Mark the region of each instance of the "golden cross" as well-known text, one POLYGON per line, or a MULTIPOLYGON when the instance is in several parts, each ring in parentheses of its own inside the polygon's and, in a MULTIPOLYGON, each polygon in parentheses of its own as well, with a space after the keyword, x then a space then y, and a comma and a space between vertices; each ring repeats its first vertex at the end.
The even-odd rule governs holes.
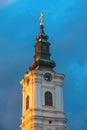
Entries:
POLYGON ((44 13, 41 13, 40 18, 40 24, 45 24, 43 23, 44 19, 44 13))

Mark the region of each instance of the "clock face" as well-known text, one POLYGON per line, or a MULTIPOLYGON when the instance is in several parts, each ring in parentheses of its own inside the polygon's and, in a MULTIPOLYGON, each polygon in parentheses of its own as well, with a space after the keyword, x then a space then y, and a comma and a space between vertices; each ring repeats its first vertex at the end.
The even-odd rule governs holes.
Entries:
POLYGON ((47 81, 51 81, 52 79, 52 75, 51 74, 47 72, 47 73, 44 74, 44 79, 47 81))

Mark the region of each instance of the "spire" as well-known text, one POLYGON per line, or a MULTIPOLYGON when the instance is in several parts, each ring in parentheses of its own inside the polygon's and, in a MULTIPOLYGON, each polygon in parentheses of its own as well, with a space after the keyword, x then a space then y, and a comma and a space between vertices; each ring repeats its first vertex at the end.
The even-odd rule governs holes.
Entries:
POLYGON ((39 43, 39 41, 47 42, 48 37, 44 32, 44 13, 41 13, 40 18, 40 32, 38 36, 37 35, 36 39, 39 43))
POLYGON ((36 37, 36 41, 37 41, 35 45, 35 50, 34 63, 30 66, 30 70, 35 70, 40 69, 40 70, 44 69, 51 70, 56 66, 55 62, 50 59, 51 54, 50 53, 50 43, 46 40, 48 40, 48 36, 44 33, 44 21, 43 23, 44 18, 43 20, 44 15, 45 14, 41 13, 40 18, 40 32, 38 36, 36 37))

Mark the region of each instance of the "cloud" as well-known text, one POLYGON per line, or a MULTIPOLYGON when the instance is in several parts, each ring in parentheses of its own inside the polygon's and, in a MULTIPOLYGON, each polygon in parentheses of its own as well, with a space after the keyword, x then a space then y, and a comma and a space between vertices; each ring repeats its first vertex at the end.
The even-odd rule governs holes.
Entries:
POLYGON ((6 6, 15 2, 15 0, 0 0, 0 7, 6 6))
POLYGON ((69 75, 73 76, 74 80, 75 80, 75 83, 74 87, 78 88, 79 90, 82 89, 80 90, 85 89, 83 87, 83 82, 84 84, 86 77, 87 79, 87 62, 86 60, 84 64, 80 64, 76 61, 72 61, 68 67, 68 71, 70 74, 69 75))
MULTIPOLYGON (((33 60, 34 50, 33 46, 35 43, 35 38, 39 31, 38 25, 39 21, 38 19, 40 12, 44 10, 45 16, 45 31, 49 37, 49 41, 51 42, 51 51, 53 58, 52 58, 57 64, 56 68, 55 68, 57 72, 63 72, 66 76, 64 86, 64 91, 65 106, 67 115, 68 123, 68 130, 78 130, 76 129, 83 130, 87 130, 87 115, 84 113, 87 113, 87 109, 83 110, 87 107, 85 100, 87 96, 86 88, 87 84, 86 80, 87 78, 87 38, 86 36, 87 32, 87 28, 86 9, 87 11, 86 5, 86 1, 79 0, 72 0, 74 1, 68 0, 66 1, 62 0, 56 1, 56 0, 48 2, 44 0, 43 5, 41 0, 38 5, 38 10, 35 2, 26 0, 20 0, 20 4, 16 4, 10 8, 6 8, 6 11, 3 11, 0 15, 1 18, 0 23, 0 44, 1 42, 0 51, 1 55, 0 66, 0 95, 1 112, 0 113, 1 120, 0 121, 0 130, 19 130, 19 119, 21 115, 21 88, 19 84, 20 79, 22 78, 29 64, 31 64, 33 60), (59 4, 59 9, 58 7, 59 4)), ((17 0, 0 0, 0 7, 7 6, 12 4, 17 0)))

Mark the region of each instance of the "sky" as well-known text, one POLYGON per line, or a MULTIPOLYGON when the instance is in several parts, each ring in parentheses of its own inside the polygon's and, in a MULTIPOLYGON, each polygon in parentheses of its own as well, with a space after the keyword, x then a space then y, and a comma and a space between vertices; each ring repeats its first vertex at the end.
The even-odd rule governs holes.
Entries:
POLYGON ((21 122, 20 118, 22 114, 21 110, 22 108, 22 88, 20 84, 20 80, 24 77, 25 72, 29 71, 29 65, 33 62, 34 50, 34 46, 36 42, 35 38, 40 31, 39 26, 39 17, 41 12, 44 12, 45 16, 44 21, 45 26, 44 31, 49 37, 49 41, 51 44, 51 54, 52 54, 51 58, 56 62, 56 66, 54 70, 59 73, 65 74, 64 87, 64 106, 66 114, 67 122, 67 130, 87 130, 87 89, 87 81, 86 83, 87 77, 87 0, 49 0, 51 1, 43 0, 45 1, 39 0, 0 0, 0 130, 20 130, 19 126, 21 122))

